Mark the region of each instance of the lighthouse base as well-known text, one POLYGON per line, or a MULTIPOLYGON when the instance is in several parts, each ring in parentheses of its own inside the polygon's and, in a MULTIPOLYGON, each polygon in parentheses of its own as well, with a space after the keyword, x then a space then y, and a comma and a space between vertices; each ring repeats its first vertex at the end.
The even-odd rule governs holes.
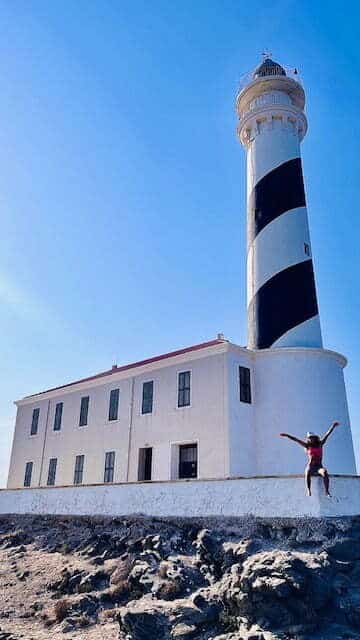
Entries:
POLYGON ((156 517, 208 517, 215 516, 238 517, 250 516, 259 517, 332 517, 360 515, 360 476, 339 476, 331 477, 332 499, 325 496, 321 479, 313 478, 313 494, 310 498, 306 496, 303 476, 275 477, 262 477, 183 481, 126 483, 113 485, 100 485, 4 490, 0 491, 0 514, 77 515, 121 516, 139 514, 156 517))
MULTIPOLYGON (((252 420, 248 435, 252 440, 252 470, 247 475, 267 476, 271 475, 302 474, 306 463, 306 457, 302 447, 287 439, 278 437, 280 433, 285 432, 305 441, 308 430, 322 436, 334 421, 338 421, 340 425, 331 436, 324 447, 324 463, 331 474, 357 474, 350 425, 343 370, 346 364, 346 359, 338 353, 324 349, 306 348, 274 348, 263 350, 253 351, 254 371, 254 396, 252 420)), ((244 475, 239 464, 244 441, 242 434, 242 424, 236 415, 232 425, 233 444, 230 471, 231 476, 244 475)))

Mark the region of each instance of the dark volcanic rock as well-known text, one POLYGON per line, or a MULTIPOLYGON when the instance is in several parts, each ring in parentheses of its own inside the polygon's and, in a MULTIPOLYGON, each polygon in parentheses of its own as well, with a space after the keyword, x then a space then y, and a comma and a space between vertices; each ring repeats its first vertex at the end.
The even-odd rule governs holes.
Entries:
POLYGON ((56 595, 67 594, 71 594, 76 592, 79 584, 85 576, 85 572, 77 570, 73 571, 73 572, 66 568, 62 571, 62 576, 60 579, 48 584, 48 589, 54 591, 56 595))
POLYGON ((27 532, 21 530, 13 533, 9 533, 8 535, 3 536, 0 539, 0 544, 4 549, 8 549, 14 547, 22 547, 23 552, 25 545, 31 544, 33 540, 32 536, 27 532))
POLYGON ((66 629, 78 637, 82 625, 102 623, 101 634, 106 638, 107 620, 119 618, 121 640, 269 640, 360 640, 360 518, 314 519, 291 520, 287 519, 261 520, 253 518, 235 519, 220 518, 196 521, 139 517, 109 518, 0 517, 0 561, 5 568, 0 574, 0 615, 3 626, 24 630, 25 623, 53 627, 55 605, 69 608, 63 618, 57 618, 57 632, 66 629), (51 570, 45 573, 43 553, 56 553, 47 557, 51 570), (26 588, 26 603, 18 594, 26 588), (53 576, 50 585, 46 584, 46 575, 53 576))
POLYGON ((97 597, 91 596, 86 594, 75 602, 73 605, 73 610, 82 613, 92 616, 97 613, 98 605, 98 601, 97 597))
POLYGON ((102 590, 106 589, 109 585, 110 581, 109 575, 101 570, 95 571, 97 572, 87 574, 83 577, 78 585, 77 590, 80 593, 85 593, 97 590, 102 590))
POLYGON ((344 538, 327 547, 327 552, 334 558, 341 561, 355 561, 360 559, 360 539, 352 538, 344 538))
POLYGON ((216 573, 219 574, 221 565, 224 559, 224 551, 222 542, 218 537, 211 534, 209 530, 203 529, 198 534, 196 540, 194 540, 193 545, 196 550, 201 562, 209 566, 214 568, 216 573))
POLYGON ((332 583, 334 575, 331 564, 326 554, 297 554, 290 552, 273 551, 255 554, 246 560, 243 567, 233 565, 231 576, 224 578, 221 589, 226 609, 233 620, 238 616, 244 616, 250 624, 259 623, 265 629, 286 629, 293 625, 305 625, 309 628, 319 623, 321 611, 330 604, 335 595, 332 583))
POLYGON ((120 631, 124 632, 130 636, 131 640, 167 640, 170 636, 170 624, 167 616, 158 611, 145 612, 132 610, 121 614, 119 619, 120 631))

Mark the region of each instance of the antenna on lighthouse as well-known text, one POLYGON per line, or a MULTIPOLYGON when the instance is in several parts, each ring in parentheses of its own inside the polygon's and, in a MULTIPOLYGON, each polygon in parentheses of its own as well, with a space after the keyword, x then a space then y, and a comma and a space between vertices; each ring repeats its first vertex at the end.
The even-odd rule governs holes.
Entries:
POLYGON ((271 58, 272 56, 272 52, 271 52, 266 48, 265 48, 261 55, 262 55, 263 59, 265 60, 267 58, 271 58))

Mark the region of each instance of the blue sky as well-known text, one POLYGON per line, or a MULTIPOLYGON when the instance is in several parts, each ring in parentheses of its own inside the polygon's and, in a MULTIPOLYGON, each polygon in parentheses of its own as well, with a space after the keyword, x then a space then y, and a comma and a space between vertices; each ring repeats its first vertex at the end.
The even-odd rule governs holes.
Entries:
POLYGON ((267 47, 279 62, 299 67, 306 87, 309 128, 302 150, 324 344, 349 356, 346 378, 355 440, 360 439, 359 242, 360 232, 359 199, 360 152, 358 10, 355 2, 338 2, 280 1, 198 0, 194 1, 86 0, 15 0, 0 3, 0 296, 1 374, 0 397, 0 486, 5 485, 15 414, 13 399, 120 364, 212 338, 220 331, 237 344, 246 344, 245 255, 245 157, 236 139, 235 96, 240 75, 254 67, 267 47))

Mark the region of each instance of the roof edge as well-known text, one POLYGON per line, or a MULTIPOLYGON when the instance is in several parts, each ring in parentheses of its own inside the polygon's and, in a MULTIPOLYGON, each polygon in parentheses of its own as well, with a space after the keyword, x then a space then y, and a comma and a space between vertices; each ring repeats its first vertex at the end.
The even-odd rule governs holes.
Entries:
POLYGON ((32 400, 39 399, 62 390, 66 391, 72 388, 85 383, 90 383, 104 380, 104 383, 115 374, 133 370, 170 359, 211 348, 225 345, 227 346, 233 344, 225 339, 216 339, 205 342, 155 356, 142 360, 120 366, 115 366, 108 370, 55 387, 36 393, 29 395, 14 402, 17 405, 25 404, 32 400))

